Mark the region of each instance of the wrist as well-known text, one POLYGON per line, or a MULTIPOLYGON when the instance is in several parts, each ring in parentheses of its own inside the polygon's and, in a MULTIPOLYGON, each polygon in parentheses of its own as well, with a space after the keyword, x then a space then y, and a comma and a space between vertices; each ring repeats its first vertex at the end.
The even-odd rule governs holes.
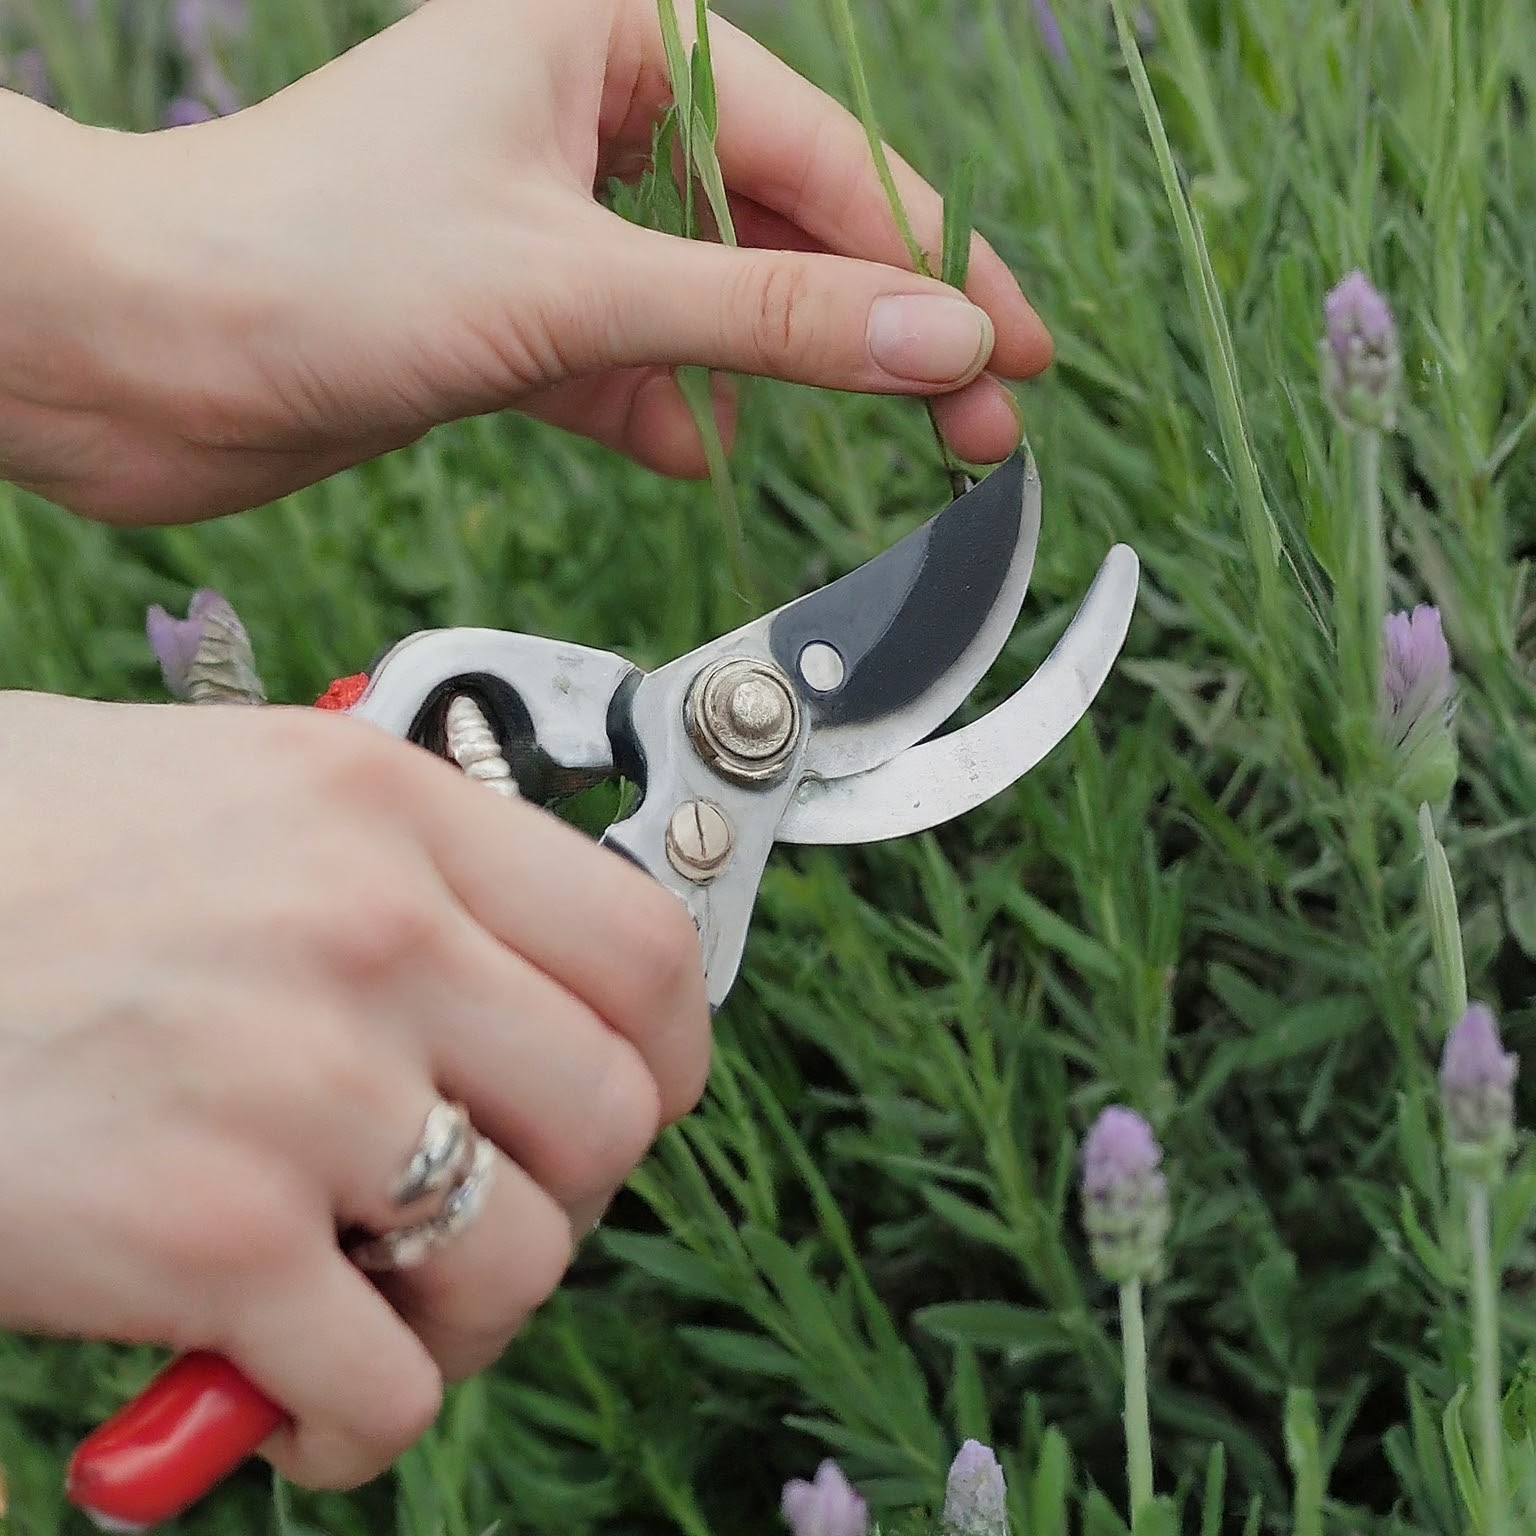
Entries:
POLYGON ((40 104, 0 91, 0 205, 6 212, 0 224, 0 401, 27 407, 75 408, 88 393, 102 339, 100 320, 122 253, 100 213, 104 198, 102 158, 109 159, 107 131, 82 126, 40 104))
POLYGON ((116 521, 141 521, 145 512, 119 504, 121 482, 130 462, 174 431, 174 390, 188 388, 188 340, 216 328, 205 303, 209 268, 186 235, 184 158, 165 142, 175 135, 136 135, 87 126, 18 96, 0 90, 0 467, 0 479, 10 479, 79 512, 116 521))

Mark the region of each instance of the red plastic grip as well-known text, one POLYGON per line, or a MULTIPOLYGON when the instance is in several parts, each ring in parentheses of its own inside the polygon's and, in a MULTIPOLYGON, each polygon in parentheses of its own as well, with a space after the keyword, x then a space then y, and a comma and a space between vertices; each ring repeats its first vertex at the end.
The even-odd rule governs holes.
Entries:
POLYGON ((144 1391, 80 1443, 69 1465, 66 1486, 69 1499, 110 1530, 143 1529, 170 1518, 194 1503, 243 1462, 288 1417, 228 1361, 208 1352, 193 1352, 172 1363, 144 1391))

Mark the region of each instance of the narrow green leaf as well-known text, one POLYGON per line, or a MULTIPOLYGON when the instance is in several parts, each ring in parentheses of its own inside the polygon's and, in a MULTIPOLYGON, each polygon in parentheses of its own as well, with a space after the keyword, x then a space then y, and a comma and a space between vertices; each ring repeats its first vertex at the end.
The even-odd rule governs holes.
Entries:
POLYGON ((695 0, 695 15, 696 37, 691 56, 690 82, 692 93, 692 108, 704 136, 696 143, 696 150, 706 146, 713 149, 718 122, 718 113, 708 20, 708 0, 695 0))
POLYGON ((967 280, 972 230, 972 209, 977 162, 976 155, 967 155, 960 161, 944 201, 941 273, 941 280, 963 291, 967 280))
POLYGON ((1212 1445, 1208 1459, 1202 1507, 1200 1536, 1222 1536, 1225 1486, 1225 1454, 1223 1446, 1218 1442, 1212 1445))
POLYGON ((1030 1531, 1042 1536, 1067 1531, 1068 1494, 1072 1483, 1072 1461, 1066 1439, 1056 1427, 1052 1425, 1042 1440, 1029 1493, 1030 1531))
POLYGON ((696 117, 697 134, 695 140, 699 153, 695 168, 699 183, 704 191, 722 243, 736 248, 738 241, 721 168, 713 146, 696 117))
POLYGON ((1019 1246, 1018 1235, 1011 1226, 991 1211, 962 1198, 936 1184, 925 1184, 921 1192, 934 1211, 958 1231, 971 1239, 1008 1252, 1016 1252, 1019 1246))
POLYGON ((1280 535, 1263 489, 1242 399, 1233 344, 1197 212, 1185 193, 1159 107, 1144 64, 1125 0, 1111 0, 1122 55, 1143 115, 1184 256, 1186 280, 1199 323, 1204 361, 1215 396, 1220 432, 1232 472, 1245 540, 1258 574, 1261 603, 1267 615, 1273 602, 1272 573, 1281 553, 1280 535))
POLYGON ((671 1239, 658 1236, 603 1228, 599 1234, 602 1245, 609 1253, 684 1294, 707 1299, 724 1300, 729 1298, 712 1266, 671 1239))
POLYGON ((1000 1301, 938 1303, 917 1310, 912 1319, 923 1330, 939 1338, 1007 1352, 1013 1359, 1032 1359, 1069 1350, 1073 1347, 1054 1314, 1000 1301))
POLYGON ((1461 1406, 1467 1394, 1467 1388, 1463 1384, 1442 1413, 1441 1429, 1454 1483, 1464 1509, 1474 1522, 1480 1522, 1481 1498, 1479 1484, 1461 1416, 1461 1406))
POLYGON ((1292 1536, 1322 1536, 1322 1507, 1325 1490, 1325 1479, 1321 1456, 1314 1394, 1308 1389, 1294 1388, 1287 1393, 1284 1415, 1284 1434, 1287 1458, 1292 1474, 1292 1536))
POLYGON ((993 1444, 991 1415, 987 1399, 986 1386, 975 1350, 963 1342, 956 1342, 950 1392, 952 1417, 958 1437, 962 1439, 975 1439, 989 1445, 993 1444))
POLYGON ((1082 1517, 1083 1536, 1130 1536, 1128 1526, 1100 1489, 1095 1488, 1090 1490, 1083 1504, 1082 1517))
POLYGON ((792 1380, 797 1374, 797 1363, 789 1352, 760 1335, 724 1328, 696 1326, 680 1328, 678 1335, 687 1346, 712 1363, 753 1375, 792 1380))
POLYGON ((691 137, 693 121, 692 90, 692 75, 688 55, 683 44, 674 0, 657 0, 659 19, 670 84, 677 111, 681 148, 686 171, 692 160, 691 137))
POLYGON ((1437 976, 1440 982, 1444 1029, 1448 1030, 1467 1011, 1468 993, 1457 900, 1446 854, 1436 832, 1430 806, 1420 805, 1417 820, 1424 857, 1424 891, 1437 976))
POLYGON ((1146 1504, 1138 1512, 1132 1525, 1132 1536, 1180 1536, 1177 1506, 1172 1498, 1162 1494, 1146 1504))

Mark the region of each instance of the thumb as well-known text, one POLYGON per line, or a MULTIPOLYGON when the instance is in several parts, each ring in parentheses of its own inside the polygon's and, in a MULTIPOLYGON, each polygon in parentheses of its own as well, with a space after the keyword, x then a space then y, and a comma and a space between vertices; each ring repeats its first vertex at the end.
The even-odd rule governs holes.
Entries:
POLYGON ((601 322, 589 339, 594 353, 577 371, 616 367, 700 365, 836 389, 876 393, 943 393, 975 379, 990 358, 996 338, 990 316, 950 286, 883 264, 821 253, 732 248, 626 226, 621 236, 604 242, 601 259, 587 274, 596 288, 585 312, 601 322))

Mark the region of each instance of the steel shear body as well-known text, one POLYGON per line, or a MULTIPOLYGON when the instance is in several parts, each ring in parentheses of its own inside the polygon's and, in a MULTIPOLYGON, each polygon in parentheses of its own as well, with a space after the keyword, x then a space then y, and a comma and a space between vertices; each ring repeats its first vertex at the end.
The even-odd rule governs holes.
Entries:
MULTIPOLYGON (((912 834, 955 818, 1007 788, 1043 758, 1082 716, 1106 677, 1127 633, 1139 580, 1136 556, 1124 545, 1112 547, 1071 624, 1041 667, 1006 701, 966 727, 935 736, 988 670, 1012 632, 1033 567, 1040 526, 1040 484, 1032 460, 1020 452, 890 549, 832 583, 648 673, 612 653, 509 631, 461 628, 420 632, 398 643, 377 665, 349 713, 432 750, 443 749, 444 718, 452 698, 467 694, 482 708, 525 797, 548 803, 617 776, 639 788, 638 804, 603 833, 601 843, 638 864, 685 903, 699 932, 711 1005, 722 1004, 738 973, 761 876, 774 843, 858 843, 912 834)), ((82 1443, 70 1465, 69 1496, 109 1529, 143 1529, 185 1508, 248 1456, 285 1416, 229 1363, 207 1354, 175 1361, 142 1395, 82 1443)))

